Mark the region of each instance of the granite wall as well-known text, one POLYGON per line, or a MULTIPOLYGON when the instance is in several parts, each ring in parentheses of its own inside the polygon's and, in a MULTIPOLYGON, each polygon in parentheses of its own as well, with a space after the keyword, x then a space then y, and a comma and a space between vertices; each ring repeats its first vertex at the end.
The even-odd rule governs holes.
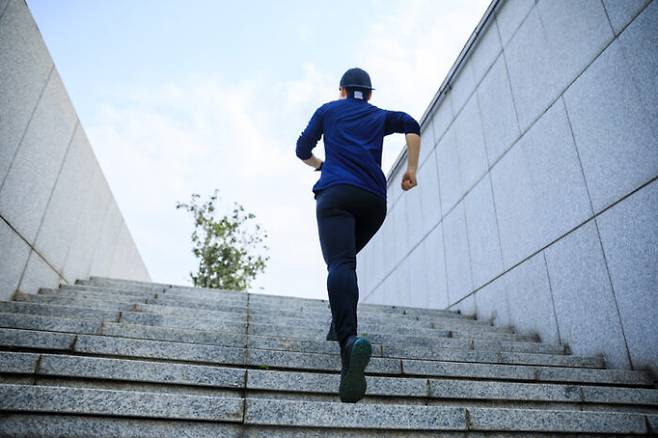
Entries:
POLYGON ((658 369, 658 49, 658 2, 643 0, 510 0, 493 2, 424 115, 418 188, 403 193, 398 185, 407 162, 404 150, 389 176, 388 216, 381 230, 357 257, 362 302, 456 309, 503 326, 511 325, 523 333, 537 333, 543 341, 567 343, 576 354, 602 354, 613 367, 658 369))
POLYGON ((52 287, 92 275, 141 280, 150 280, 149 275, 119 209, 37 27, 24 0, 0 0, 0 299, 9 299, 16 289, 33 294, 40 287, 52 287))

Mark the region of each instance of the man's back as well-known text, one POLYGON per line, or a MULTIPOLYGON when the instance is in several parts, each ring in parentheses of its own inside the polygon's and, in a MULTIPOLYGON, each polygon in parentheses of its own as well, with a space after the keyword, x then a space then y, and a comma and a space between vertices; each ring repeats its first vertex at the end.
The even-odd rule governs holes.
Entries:
POLYGON ((383 137, 394 132, 419 132, 418 123, 406 113, 384 110, 372 105, 363 99, 348 97, 349 98, 328 102, 317 109, 307 127, 297 141, 297 156, 303 159, 308 157, 322 135, 324 135, 325 157, 321 177, 312 189, 315 193, 332 185, 345 183, 354 185, 377 194, 386 199, 386 180, 381 168, 383 137))

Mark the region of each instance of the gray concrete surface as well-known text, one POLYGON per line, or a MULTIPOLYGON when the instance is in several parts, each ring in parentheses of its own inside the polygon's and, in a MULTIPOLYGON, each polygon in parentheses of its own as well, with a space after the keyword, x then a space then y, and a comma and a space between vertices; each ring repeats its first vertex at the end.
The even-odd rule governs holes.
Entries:
POLYGON ((107 184, 53 61, 25 2, 21 0, 0 1, 0 135, 0 299, 7 299, 16 291, 35 293, 39 287, 53 287, 92 275, 110 275, 120 278, 150 280, 149 275, 107 184))
POLYGON ((521 333, 536 334, 546 342, 566 344, 577 354, 602 354, 613 366, 658 371, 658 323, 655 316, 658 269, 656 204, 658 159, 658 2, 649 0, 591 1, 543 0, 501 0, 483 19, 471 44, 453 68, 421 120, 422 146, 419 185, 410 192, 402 192, 398 184, 407 163, 404 150, 389 173, 388 216, 384 226, 357 257, 361 302, 457 309, 500 326, 515 326, 521 333), (399 223, 420 217, 423 232, 399 223))

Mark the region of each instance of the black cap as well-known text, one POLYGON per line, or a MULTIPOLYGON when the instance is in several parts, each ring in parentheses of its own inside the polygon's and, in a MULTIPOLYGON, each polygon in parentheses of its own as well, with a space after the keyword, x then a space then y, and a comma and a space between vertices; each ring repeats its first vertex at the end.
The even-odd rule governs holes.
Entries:
POLYGON ((371 83, 370 77, 366 71, 362 69, 358 68, 351 68, 344 73, 340 81, 340 88, 361 88, 365 89, 374 90, 371 83))

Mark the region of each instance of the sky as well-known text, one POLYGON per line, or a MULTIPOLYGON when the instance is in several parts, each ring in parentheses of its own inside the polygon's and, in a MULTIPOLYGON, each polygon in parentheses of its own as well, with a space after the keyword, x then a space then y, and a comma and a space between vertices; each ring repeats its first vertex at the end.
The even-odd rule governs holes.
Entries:
MULTIPOLYGON (((284 295, 326 299, 326 266, 322 258, 315 219, 315 203, 311 189, 319 175, 295 157, 295 142, 316 108, 338 97, 338 82, 345 69, 358 66, 369 72, 375 89, 370 103, 382 108, 404 111, 419 120, 490 2, 486 0, 401 0, 320 1, 118 0, 26 0, 66 86, 79 117, 153 281, 190 285, 189 273, 198 265, 191 251, 192 220, 188 213, 175 208, 177 201, 188 201, 194 192, 206 198, 217 188, 221 194, 220 210, 228 213, 236 201, 256 215, 256 221, 267 231, 270 260, 266 270, 252 283, 252 291, 284 295)), ((385 139, 382 166, 385 175, 404 146, 404 136, 394 134, 385 139)), ((324 155, 322 141, 313 152, 322 159, 324 155)))

